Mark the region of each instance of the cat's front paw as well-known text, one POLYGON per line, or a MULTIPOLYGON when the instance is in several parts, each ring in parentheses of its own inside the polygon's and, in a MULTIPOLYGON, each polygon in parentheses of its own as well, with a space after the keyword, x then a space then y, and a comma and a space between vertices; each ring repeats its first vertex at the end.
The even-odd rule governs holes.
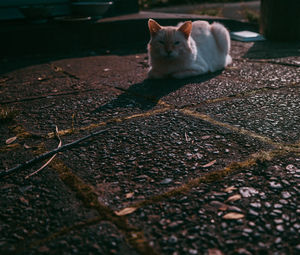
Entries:
POLYGON ((182 79, 186 78, 200 75, 204 73, 205 72, 203 72, 196 70, 184 70, 186 71, 182 71, 174 73, 171 74, 171 77, 177 79, 182 79))
POLYGON ((162 73, 156 72, 151 69, 148 73, 148 79, 161 79, 165 77, 161 74, 162 73))

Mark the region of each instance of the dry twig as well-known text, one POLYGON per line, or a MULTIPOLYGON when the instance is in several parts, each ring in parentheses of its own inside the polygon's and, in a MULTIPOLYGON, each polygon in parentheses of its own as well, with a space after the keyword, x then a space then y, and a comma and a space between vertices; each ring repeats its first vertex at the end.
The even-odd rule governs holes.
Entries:
POLYGON ((11 174, 28 168, 36 163, 44 160, 50 157, 51 157, 59 152, 65 151, 69 149, 90 138, 101 134, 108 130, 106 129, 104 130, 98 131, 90 134, 86 136, 72 142, 64 145, 51 151, 44 153, 24 163, 17 166, 4 171, 0 172, 0 179, 11 174))
MULTIPOLYGON (((25 177, 25 179, 27 179, 33 175, 34 175, 39 172, 43 169, 56 157, 57 153, 55 154, 42 166, 37 170, 30 174, 25 177)), ((55 135, 59 141, 59 143, 57 149, 61 147, 62 145, 62 141, 59 135, 58 128, 56 125, 55 131, 55 135)))

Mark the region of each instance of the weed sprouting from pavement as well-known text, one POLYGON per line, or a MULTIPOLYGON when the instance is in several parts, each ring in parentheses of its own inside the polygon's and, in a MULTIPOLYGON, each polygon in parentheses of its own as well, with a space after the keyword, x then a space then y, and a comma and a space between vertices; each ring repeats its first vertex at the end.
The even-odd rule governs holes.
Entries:
POLYGON ((13 121, 16 116, 17 112, 16 110, 7 108, 8 107, 0 107, 0 124, 3 123, 7 123, 13 121))

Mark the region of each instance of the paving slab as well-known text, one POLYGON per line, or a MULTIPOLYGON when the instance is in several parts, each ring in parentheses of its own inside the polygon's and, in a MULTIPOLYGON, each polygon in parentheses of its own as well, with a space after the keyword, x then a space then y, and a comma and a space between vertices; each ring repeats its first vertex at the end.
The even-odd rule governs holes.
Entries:
MULTIPOLYGON (((78 201, 73 192, 67 188, 58 177, 57 174, 50 169, 46 169, 40 174, 33 176, 26 180, 23 177, 37 169, 30 169, 17 176, 9 177, 0 181, 1 197, 1 206, 0 210, 1 218, 0 222, 1 236, 0 249, 2 254, 23 254, 35 242, 47 237, 52 233, 60 230, 65 227, 70 227, 77 221, 83 221, 93 217, 97 216, 97 212, 92 210, 87 209, 83 206, 82 202, 78 201)), ((18 151, 12 154, 8 153, 4 154, 8 157, 14 158, 18 151)), ((23 149, 23 159, 26 159, 25 154, 23 149)), ((3 161, 2 152, 1 159, 3 161)))
POLYGON ((64 73, 59 69, 52 65, 48 62, 43 64, 35 65, 31 65, 8 72, 2 77, 3 81, 1 84, 2 93, 0 95, 0 99, 2 103, 8 102, 30 97, 35 97, 40 96, 51 93, 53 94, 82 88, 83 84, 79 82, 76 78, 68 76, 68 74, 64 73))
MULTIPOLYGON (((58 126, 63 144, 74 141, 96 131, 107 130, 101 134, 57 155, 56 160, 40 173, 28 179, 23 178, 39 167, 42 162, 1 180, 1 231, 0 250, 6 253, 29 254, 49 253, 54 254, 156 254, 215 254, 297 254, 299 250, 299 121, 299 44, 261 43, 232 42, 233 65, 219 72, 183 80, 147 80, 148 61, 145 48, 113 50, 105 48, 68 55, 55 54, 50 57, 34 56, 4 59, 0 60, 0 111, 4 107, 16 114, 9 120, 0 114, 0 172, 57 147, 58 142, 53 135, 54 124, 58 126), (130 207, 135 209, 126 216, 117 216, 114 211, 130 207), (15 141, 6 142, 13 137, 17 137, 15 141)), ((149 15, 144 12, 143 20, 139 15, 139 28, 143 28, 149 15)), ((176 22, 165 18, 164 24, 176 22)), ((112 25, 116 26, 123 21, 119 20, 112 25)), ((126 26, 136 22, 130 19, 126 26)), ((146 33, 138 35, 145 39, 146 33)))
POLYGON ((60 254, 63 250, 64 254, 100 254, 133 255, 137 254, 135 250, 128 246, 124 239, 123 235, 112 223, 103 221, 102 222, 96 223, 91 226, 83 226, 73 230, 66 234, 62 234, 52 238, 49 242, 45 242, 34 249, 29 254, 47 254, 50 252, 53 254, 60 254))
POLYGON ((253 43, 253 46, 245 53, 244 57, 251 59, 259 59, 272 60, 276 62, 280 62, 290 64, 297 64, 299 67, 300 47, 300 43, 298 42, 275 42, 266 41, 262 42, 257 42, 253 43))
POLYGON ((299 208, 300 181, 299 177, 300 169, 300 156, 290 154, 262 164, 247 168, 242 172, 234 174, 214 183, 200 185, 189 192, 141 208, 129 216, 130 222, 141 227, 154 247, 158 248, 160 254, 209 254, 215 249, 221 254, 297 254, 300 249, 299 241, 300 231, 299 208), (224 219, 233 212, 231 219, 224 219), (239 219, 235 218, 239 214, 243 217, 239 219))
POLYGON ((255 152, 262 149, 269 150, 271 146, 245 136, 236 134, 226 128, 216 127, 202 120, 197 120, 190 116, 186 116, 178 112, 169 112, 113 125, 105 134, 95 138, 86 146, 74 149, 59 156, 68 167, 85 181, 92 184, 99 193, 99 199, 114 208, 121 208, 133 201, 138 201, 163 192, 169 189, 183 184, 192 179, 214 170, 223 168, 235 160, 242 161, 255 152), (129 193, 135 193, 129 198, 125 197, 129 193))
POLYGON ((146 54, 137 54, 124 56, 112 55, 92 57, 86 58, 72 59, 72 63, 68 60, 63 60, 53 63, 89 84, 101 84, 123 89, 128 93, 152 98, 157 101, 161 99, 168 103, 178 106, 183 106, 200 103, 206 100, 235 95, 260 88, 268 87, 275 88, 287 85, 300 83, 299 76, 299 68, 287 66, 278 67, 276 63, 267 65, 263 62, 248 62, 247 59, 241 58, 247 49, 253 47, 253 43, 243 44, 239 42, 234 42, 233 47, 233 55, 237 60, 228 68, 221 72, 214 73, 191 79, 179 80, 170 80, 158 81, 144 80, 147 76, 148 62, 146 54))
MULTIPOLYGON (((40 98, 27 102, 23 102, 15 106, 15 109, 23 113, 16 118, 24 125, 24 127, 34 133, 45 135, 54 130, 53 126, 57 125, 59 130, 83 128, 92 124, 98 124, 112 119, 145 112, 144 108, 151 108, 153 104, 152 101, 142 98, 138 98, 113 88, 97 85, 94 89, 83 91, 75 91, 65 94, 53 95, 40 98)), ((156 109, 161 107, 160 105, 156 105, 156 109)))
POLYGON ((300 139, 299 132, 300 125, 299 118, 300 114, 299 109, 299 94, 300 90, 299 86, 289 88, 285 88, 277 91, 270 91, 266 93, 256 94, 245 98, 235 99, 229 101, 218 103, 198 109, 198 111, 203 111, 207 113, 211 116, 223 122, 229 123, 235 126, 244 128, 266 136, 275 141, 282 142, 292 143, 300 139))

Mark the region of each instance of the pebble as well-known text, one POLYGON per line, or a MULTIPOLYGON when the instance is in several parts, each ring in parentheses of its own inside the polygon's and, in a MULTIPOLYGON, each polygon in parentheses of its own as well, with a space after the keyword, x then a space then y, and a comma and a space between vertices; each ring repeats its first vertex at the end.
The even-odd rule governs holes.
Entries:
POLYGON ((277 209, 273 210, 274 213, 279 214, 280 214, 281 216, 282 212, 283 211, 277 209))
POLYGON ((287 205, 288 203, 288 201, 284 199, 280 199, 279 202, 280 204, 287 205))
POLYGON ((283 225, 277 225, 276 228, 277 231, 282 232, 284 231, 284 229, 283 225))
POLYGON ((239 208, 235 206, 230 206, 229 205, 228 210, 235 212, 241 212, 243 211, 239 208))
POLYGON ((278 244, 282 242, 282 241, 281 237, 277 237, 275 240, 275 244, 278 244))
POLYGON ((295 172, 296 167, 294 165, 290 164, 286 167, 286 171, 287 170, 292 173, 296 173, 295 172))
POLYGON ((174 244, 178 242, 178 238, 174 235, 173 235, 169 237, 168 241, 170 244, 174 244))
POLYGON ((283 222, 283 220, 281 219, 276 219, 273 221, 277 224, 282 224, 283 222))
POLYGON ((243 232, 245 232, 249 234, 253 232, 253 230, 249 228, 245 228, 244 227, 243 232))
POLYGON ((287 214, 283 214, 282 217, 283 220, 288 221, 290 220, 290 218, 287 214))
POLYGON ((221 225, 221 226, 223 229, 227 229, 228 226, 226 222, 222 222, 221 225))
POLYGON ((253 254, 244 248, 240 248, 236 250, 236 254, 245 255, 251 255, 253 254))
POLYGON ((276 209, 280 209, 284 206, 281 204, 276 203, 275 205, 274 203, 274 208, 276 209))
POLYGON ((284 185, 290 186, 290 183, 286 180, 282 180, 282 183, 286 184, 284 185))
POLYGON ((270 208, 272 206, 270 202, 265 202, 265 204, 264 204, 266 208, 270 208))
POLYGON ((265 227, 267 230, 271 230, 272 228, 271 224, 267 223, 265 226, 265 227))
POLYGON ((258 217, 256 216, 259 216, 259 213, 251 209, 250 208, 249 213, 250 215, 258 217))
POLYGON ((164 184, 168 184, 172 182, 174 180, 170 178, 166 178, 159 183, 164 184))
POLYGON ((261 208, 261 203, 257 202, 252 202, 254 203, 250 203, 250 206, 254 208, 261 208))
POLYGON ((255 225, 255 223, 251 221, 248 222, 249 226, 254 227, 255 225))
POLYGON ((300 224, 296 223, 292 226, 296 229, 299 230, 300 228, 300 224))
POLYGON ((198 251, 194 249, 190 249, 188 250, 189 254, 194 255, 198 254, 198 251))
POLYGON ((257 190, 251 187, 241 187, 239 190, 240 194, 245 198, 250 197, 259 193, 257 190))
POLYGON ((171 222, 168 226, 168 228, 173 229, 175 229, 180 226, 183 222, 184 221, 174 221, 176 222, 171 222))
POLYGON ((291 197, 291 194, 289 192, 285 191, 284 190, 281 194, 284 199, 287 199, 291 197))
POLYGON ((281 184, 274 181, 270 181, 272 182, 269 182, 270 187, 274 189, 281 189, 282 187, 282 185, 281 184))

